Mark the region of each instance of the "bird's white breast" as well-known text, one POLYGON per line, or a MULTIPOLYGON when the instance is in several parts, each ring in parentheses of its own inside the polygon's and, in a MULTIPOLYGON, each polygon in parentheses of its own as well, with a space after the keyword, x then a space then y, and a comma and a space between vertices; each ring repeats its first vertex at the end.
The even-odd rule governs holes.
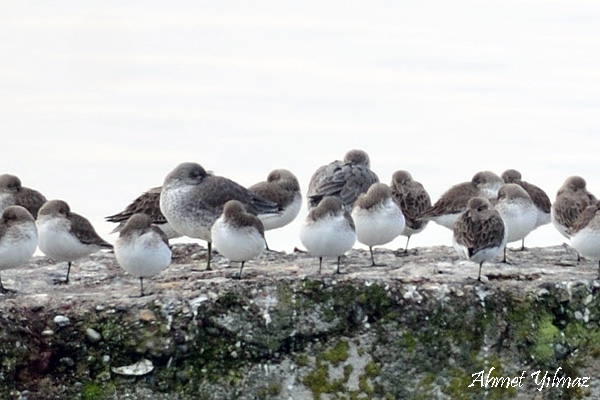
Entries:
POLYGON ((372 246, 386 244, 402 233, 405 227, 405 219, 400 209, 392 199, 388 199, 380 206, 369 209, 365 209, 355 206, 352 212, 352 217, 355 223, 357 240, 365 245, 372 246))
POLYGON ((166 243, 164 243, 158 234, 154 232, 147 232, 141 235, 136 235, 120 237, 116 240, 114 248, 115 256, 119 264, 131 275, 137 277, 150 277, 155 275, 167 268, 171 261, 172 254, 170 249, 166 243))
POLYGON ((238 262, 249 260, 259 255, 264 249, 266 245, 264 238, 256 228, 252 226, 246 227, 233 227, 221 216, 214 224, 212 228, 212 234, 213 244, 217 251, 230 260, 238 262))
POLYGON ((356 240, 356 235, 354 231, 348 224, 347 220, 341 215, 338 216, 322 218, 317 221, 305 221, 300 230, 300 240, 310 254, 320 257, 325 256, 340 256, 352 248, 356 240))

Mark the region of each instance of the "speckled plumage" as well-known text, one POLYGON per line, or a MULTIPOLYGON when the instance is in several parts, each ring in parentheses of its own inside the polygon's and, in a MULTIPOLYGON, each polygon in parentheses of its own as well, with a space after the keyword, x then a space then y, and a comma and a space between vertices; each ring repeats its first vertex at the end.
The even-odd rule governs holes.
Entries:
POLYGON ((408 244, 411 236, 423 231, 428 224, 428 220, 422 218, 424 211, 431 207, 431 200, 429 195, 421 183, 414 180, 408 171, 400 170, 393 173, 390 186, 392 197, 399 206, 405 218, 405 226, 402 235, 407 237, 405 252, 408 252, 408 244))
POLYGON ((591 259, 599 261, 598 267, 598 276, 600 280, 600 202, 596 202, 585 209, 576 220, 569 231, 571 246, 580 254, 591 259))
POLYGON ((463 257, 479 264, 479 271, 478 280, 481 280, 481 269, 483 262, 492 260, 504 247, 506 243, 506 236, 505 227, 502 218, 494 208, 490 201, 482 197, 474 197, 469 200, 467 204, 467 210, 460 215, 453 228, 453 244, 458 253, 463 257))
POLYGON ((580 215, 588 206, 593 205, 597 202, 596 197, 586 190, 586 182, 582 177, 576 176, 568 177, 557 193, 555 201, 552 205, 551 218, 553 225, 564 237, 569 238, 569 232, 580 215))
POLYGON ((370 168, 370 160, 366 152, 359 150, 350 150, 345 156, 343 161, 337 160, 329 164, 319 167, 312 176, 309 185, 307 193, 308 209, 310 210, 316 207, 324 197, 332 196, 340 199, 348 211, 351 210, 356 200, 361 193, 365 193, 372 184, 379 182, 377 175, 370 168))
POLYGON ((172 228, 160 210, 160 195, 162 187, 154 187, 143 193, 135 199, 122 211, 116 214, 106 217, 107 222, 119 223, 111 233, 115 233, 120 231, 131 216, 137 213, 143 213, 149 216, 153 224, 154 224, 164 232, 167 238, 171 239, 183 236, 172 228))

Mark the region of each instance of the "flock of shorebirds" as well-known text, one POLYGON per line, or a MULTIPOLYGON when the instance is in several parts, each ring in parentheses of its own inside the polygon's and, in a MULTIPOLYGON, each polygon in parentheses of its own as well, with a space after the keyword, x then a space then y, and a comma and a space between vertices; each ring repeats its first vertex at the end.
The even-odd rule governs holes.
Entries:
MULTIPOLYGON (((542 189, 521 179, 521 174, 515 170, 507 170, 501 176, 489 171, 477 172, 470 181, 451 186, 433 205, 426 190, 405 170, 394 172, 390 185, 382 183, 371 169, 368 154, 361 150, 350 150, 344 158, 318 168, 310 180, 306 197, 309 212, 300 229, 299 238, 309 254, 319 258, 319 274, 324 257, 337 257, 337 270, 339 274, 341 258, 357 241, 369 247, 372 266, 376 265, 373 247, 388 243, 400 235, 407 236, 406 249, 411 236, 424 230, 430 220, 453 231, 453 246, 462 257, 479 264, 479 281, 483 263, 491 260, 503 251, 506 262, 506 243, 522 241, 535 228, 551 222, 581 255, 600 261, 600 203, 586 188, 586 181, 578 176, 568 177, 552 202, 542 189)), ((103 249, 113 249, 118 264, 132 276, 140 278, 141 294, 144 295, 143 279, 157 274, 167 268, 171 261, 171 250, 167 240, 180 236, 202 239, 208 243, 207 269, 211 268, 211 246, 229 260, 241 263, 237 278, 241 278, 245 262, 257 256, 267 248, 264 231, 284 227, 295 219, 301 209, 302 197, 299 182, 293 173, 285 169, 273 170, 265 181, 246 188, 229 179, 209 173, 197 163, 182 163, 167 175, 162 186, 151 189, 141 195, 121 212, 105 219, 119 224, 113 232, 120 232, 113 246, 100 237, 87 219, 71 211, 68 204, 61 200, 47 200, 40 192, 23 186, 18 177, 8 174, 0 175, 0 270, 19 267, 28 261, 37 247, 51 259, 68 263, 66 279, 56 283, 68 283, 71 262, 103 249)), ((8 292, 0 279, 0 293, 8 292)))

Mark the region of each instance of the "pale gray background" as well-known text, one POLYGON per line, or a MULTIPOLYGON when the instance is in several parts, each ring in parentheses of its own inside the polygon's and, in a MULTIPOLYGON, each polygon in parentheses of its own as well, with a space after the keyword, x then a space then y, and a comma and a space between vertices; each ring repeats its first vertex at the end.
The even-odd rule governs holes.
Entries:
MULTIPOLYGON (((264 179, 271 169, 285 167, 297 174, 305 193, 311 173, 321 165, 342 157, 349 148, 362 148, 371 155, 372 167, 387 184, 393 171, 405 168, 427 187, 434 201, 452 184, 468 180, 479 170, 520 169, 525 179, 544 188, 552 199, 565 178, 576 173, 585 177, 591 190, 600 195, 598 170, 600 114, 600 3, 592 1, 469 1, 360 2, 346 1, 182 2, 115 1, 91 2, 69 1, 2 2, 0 18, 0 171, 18 175, 25 185, 42 191, 47 197, 68 200, 73 210, 88 217, 107 240, 112 227, 102 217, 120 211, 145 189, 161 184, 166 174, 181 161, 197 161, 208 169, 247 185, 264 179)), ((267 234, 271 248, 289 250, 298 245, 298 223, 307 214, 304 208, 295 224, 267 234)), ((413 246, 451 244, 449 231, 430 223, 426 231, 410 240, 413 246)), ((530 234, 528 245, 554 245, 564 241, 550 225, 530 234)), ((403 246, 404 238, 392 242, 391 247, 403 246)))

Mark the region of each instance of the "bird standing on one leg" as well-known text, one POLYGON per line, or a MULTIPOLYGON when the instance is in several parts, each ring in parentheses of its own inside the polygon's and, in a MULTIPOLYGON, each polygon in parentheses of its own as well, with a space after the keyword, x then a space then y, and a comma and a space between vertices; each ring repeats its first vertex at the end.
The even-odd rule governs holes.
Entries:
POLYGON ((38 246, 43 253, 55 261, 68 261, 68 270, 65 280, 56 280, 55 283, 69 283, 69 277, 72 262, 76 260, 94 253, 103 249, 113 249, 112 245, 99 236, 89 221, 84 217, 71 211, 69 206, 64 200, 50 200, 40 208, 36 224, 38 229, 39 239, 38 246))
POLYGON ((503 249, 506 244, 505 226, 501 217, 488 200, 482 197, 475 197, 470 199, 467 205, 467 210, 458 217, 453 229, 453 245, 457 252, 464 258, 470 260, 479 264, 479 268, 478 281, 481 281, 481 271, 483 263, 491 260, 503 249))
POLYGON ((114 247, 115 256, 119 265, 131 275, 140 279, 141 298, 144 294, 143 279, 149 277, 153 276, 166 269, 171 262, 172 253, 168 243, 167 236, 162 230, 152 223, 148 215, 140 213, 136 213, 131 216, 120 231, 114 247))
POLYGON ((246 212, 243 204, 236 200, 230 200, 224 206, 222 215, 216 220, 211 229, 211 233, 216 250, 231 261, 241 262, 239 273, 236 278, 241 279, 243 267, 245 262, 260 255, 265 248, 264 228, 259 218, 256 216, 246 212))

